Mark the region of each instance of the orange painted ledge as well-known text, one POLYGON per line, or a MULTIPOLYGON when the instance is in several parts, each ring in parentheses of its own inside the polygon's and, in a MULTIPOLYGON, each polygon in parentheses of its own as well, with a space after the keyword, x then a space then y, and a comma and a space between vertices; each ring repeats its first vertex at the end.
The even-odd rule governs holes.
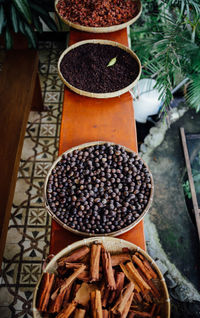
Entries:
MULTIPOLYGON (((133 107, 131 94, 129 92, 118 97, 107 99, 96 99, 81 96, 65 88, 64 93, 63 107, 59 147, 59 155, 71 147, 84 143, 92 141, 111 141, 125 146, 137 152, 137 139, 133 107)), ((68 245, 83 238, 64 229, 54 221, 52 221, 52 225, 50 247, 50 253, 55 254, 68 245)), ((98 38, 116 41, 128 46, 127 29, 116 32, 107 34, 93 34, 72 30, 70 33, 69 45, 82 40, 98 38)), ((119 236, 119 238, 127 240, 145 249, 145 242, 143 222, 143 220, 131 230, 119 236)))

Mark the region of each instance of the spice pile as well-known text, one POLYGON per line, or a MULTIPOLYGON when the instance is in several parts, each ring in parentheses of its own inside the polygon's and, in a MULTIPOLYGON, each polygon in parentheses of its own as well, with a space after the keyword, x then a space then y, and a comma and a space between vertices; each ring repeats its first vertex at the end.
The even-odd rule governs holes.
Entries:
POLYGON ((61 73, 67 82, 77 88, 88 92, 99 93, 106 93, 118 91, 132 83, 137 77, 139 73, 139 64, 135 58, 127 52, 116 46, 100 44, 89 43, 87 44, 81 45, 69 51, 62 59, 60 66, 61 73), (115 59, 115 63, 111 66, 108 66, 110 61, 115 59))
POLYGON ((158 276, 148 261, 141 253, 137 252, 132 253, 126 248, 119 254, 112 255, 106 251, 103 245, 93 243, 90 247, 84 246, 74 251, 71 255, 62 257, 58 260, 57 275, 53 273, 44 273, 39 288, 37 296, 36 307, 40 312, 52 314, 56 314, 55 318, 63 318, 72 317, 79 318, 90 317, 94 318, 121 317, 125 318, 128 317, 150 317, 161 318, 161 309, 160 305, 163 292, 158 276))
POLYGON ((64 223, 73 229, 87 233, 98 234, 111 233, 126 227, 135 221, 142 213, 148 204, 152 186, 151 176, 149 171, 141 159, 134 153, 126 151, 121 145, 103 144, 87 147, 81 150, 77 150, 63 155, 61 159, 52 170, 47 183, 47 201, 52 212, 64 223))
POLYGON ((138 14, 138 1, 128 0, 124 1, 124 0, 78 0, 59 0, 57 5, 57 9, 60 15, 65 19, 76 24, 89 27, 106 27, 110 26, 117 25, 127 22, 133 18, 138 14))

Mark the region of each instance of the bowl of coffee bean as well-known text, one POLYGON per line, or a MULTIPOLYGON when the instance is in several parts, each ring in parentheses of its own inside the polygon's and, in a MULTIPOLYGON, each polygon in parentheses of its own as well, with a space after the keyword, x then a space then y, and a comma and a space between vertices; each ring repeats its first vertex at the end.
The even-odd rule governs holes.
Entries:
POLYGON ((141 221, 150 208, 153 198, 153 194, 154 188, 152 175, 149 169, 142 159, 134 152, 130 149, 114 143, 101 141, 83 144, 72 148, 63 153, 53 164, 46 177, 44 189, 44 197, 46 209, 53 219, 57 221, 62 227, 76 234, 84 236, 116 236, 128 231, 141 221))

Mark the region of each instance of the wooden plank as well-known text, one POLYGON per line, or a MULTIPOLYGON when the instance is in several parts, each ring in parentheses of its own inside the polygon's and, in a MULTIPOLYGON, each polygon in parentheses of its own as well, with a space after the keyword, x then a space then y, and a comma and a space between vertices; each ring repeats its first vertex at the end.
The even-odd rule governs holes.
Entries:
POLYGON ((189 155, 187 145, 184 128, 182 127, 181 126, 180 130, 182 142, 185 159, 188 176, 190 187, 192 198, 193 205, 194 209, 196 222, 199 238, 200 240, 200 210, 198 206, 198 203, 196 194, 195 187, 192 174, 192 170, 191 168, 189 155))
POLYGON ((28 117, 31 107, 38 68, 38 56, 35 50, 28 49, 24 50, 11 50, 7 52, 0 75, 1 86, 0 87, 0 134, 1 138, 0 157, 1 176, 0 185, 0 216, 1 220, 0 225, 0 264, 1 262, 5 243, 13 198, 22 148, 28 117))
MULTIPOLYGON (((96 99, 81 96, 65 88, 64 93, 63 110, 60 134, 59 153, 60 154, 72 147, 87 142, 100 140, 105 141, 109 141, 121 144, 137 152, 137 139, 133 105, 132 101, 132 97, 130 93, 124 94, 119 97, 106 99, 96 99)), ((73 234, 64 229, 54 221, 52 221, 52 226, 50 248, 50 253, 54 254, 61 250, 61 249, 74 242, 81 239, 81 237, 73 234)), ((69 44, 71 45, 79 41, 83 40, 96 38, 113 40, 128 46, 127 30, 125 29, 120 31, 108 34, 94 34, 76 31, 77 30, 70 31, 70 37, 69 44)), ((145 249, 145 243, 143 221, 141 221, 135 228, 118 237, 134 243, 144 249, 145 249)))

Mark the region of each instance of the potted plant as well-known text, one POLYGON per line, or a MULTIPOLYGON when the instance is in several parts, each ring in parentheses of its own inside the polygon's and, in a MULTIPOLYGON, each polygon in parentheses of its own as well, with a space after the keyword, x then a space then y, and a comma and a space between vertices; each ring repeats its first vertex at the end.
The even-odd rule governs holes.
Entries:
POLYGON ((198 0, 155 0, 143 1, 143 12, 141 17, 131 30, 130 34, 132 42, 132 47, 141 60, 143 67, 143 78, 150 78, 156 80, 155 88, 160 92, 159 98, 161 101, 160 113, 165 113, 169 110, 170 104, 173 98, 173 93, 182 87, 187 87, 185 96, 189 105, 199 111, 200 109, 200 18, 200 4, 198 0))
POLYGON ((6 49, 11 49, 13 46, 14 38, 16 34, 23 34, 28 41, 28 46, 36 48, 37 39, 35 31, 41 33, 43 32, 43 22, 52 30, 56 32, 57 28, 56 24, 48 12, 54 11, 54 0, 42 0, 44 1, 36 0, 0 0, 0 35, 2 35, 5 41, 5 45, 6 49))

